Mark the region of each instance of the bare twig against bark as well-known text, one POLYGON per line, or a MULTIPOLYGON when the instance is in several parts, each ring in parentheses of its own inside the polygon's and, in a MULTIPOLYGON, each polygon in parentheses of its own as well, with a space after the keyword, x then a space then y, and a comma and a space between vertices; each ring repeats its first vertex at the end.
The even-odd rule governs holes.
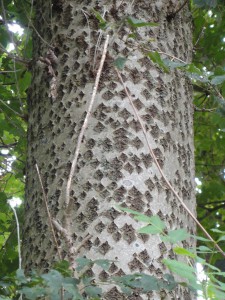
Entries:
POLYGON ((181 11, 188 2, 190 0, 185 0, 183 4, 174 12, 173 12, 167 16, 167 20, 169 21, 175 17, 176 15, 177 14, 181 11))
POLYGON ((46 207, 46 211, 48 216, 50 226, 54 241, 55 245, 56 246, 58 255, 60 260, 62 260, 61 254, 59 249, 59 245, 58 245, 56 237, 55 232, 53 225, 53 223, 50 212, 48 206, 47 196, 45 192, 41 177, 38 165, 36 163, 35 165, 37 172, 40 184, 42 189, 44 201, 46 207))
POLYGON ((65 203, 67 210, 68 213, 70 209, 70 194, 72 179, 74 175, 80 148, 84 134, 85 131, 87 127, 89 118, 91 114, 91 111, 93 106, 97 91, 99 82, 103 67, 106 56, 109 39, 109 35, 107 35, 106 38, 103 50, 102 56, 98 70, 92 95, 90 102, 85 119, 78 138, 77 145, 70 172, 67 184, 66 190, 66 194, 65 203))
POLYGON ((68 258, 70 262, 70 265, 71 269, 75 272, 75 276, 77 276, 76 269, 76 263, 75 259, 77 254, 79 251, 83 246, 92 236, 89 234, 84 238, 80 244, 76 247, 73 246, 73 240, 71 236, 68 231, 64 228, 54 219, 53 218, 52 223, 53 225, 58 232, 63 236, 68 249, 68 258))
POLYGON ((218 244, 217 244, 211 236, 196 218, 190 210, 186 205, 170 183, 163 172, 151 147, 144 124, 143 123, 134 105, 130 94, 128 91, 119 71, 115 68, 117 74, 126 94, 133 109, 135 115, 142 129, 150 154, 160 173, 167 185, 183 207, 203 232, 207 238, 211 241, 220 253, 225 257, 225 254, 218 244))

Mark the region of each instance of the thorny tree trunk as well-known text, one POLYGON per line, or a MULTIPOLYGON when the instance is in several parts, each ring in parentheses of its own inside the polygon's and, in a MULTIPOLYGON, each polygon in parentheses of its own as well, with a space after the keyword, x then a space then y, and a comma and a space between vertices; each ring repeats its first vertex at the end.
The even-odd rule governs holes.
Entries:
MULTIPOLYGON (((165 244, 156 236, 137 235, 137 229, 141 226, 128 215, 117 211, 114 204, 120 204, 149 215, 157 215, 165 221, 169 229, 185 227, 189 232, 194 233, 194 224, 166 185, 151 158, 139 124, 136 119, 123 88, 113 68, 112 61, 119 56, 128 58, 123 74, 123 79, 131 94, 138 112, 145 124, 151 144, 164 173, 192 211, 195 211, 193 146, 192 115, 192 89, 189 81, 183 72, 178 70, 166 74, 152 63, 138 47, 144 40, 146 49, 162 51, 190 63, 192 55, 191 19, 188 4, 171 19, 166 17, 178 9, 179 2, 175 0, 102 1, 68 0, 46 1, 38 0, 36 4, 35 28, 39 35, 34 34, 33 51, 33 77, 28 104, 29 112, 27 174, 26 197, 26 218, 24 226, 23 249, 23 261, 26 268, 36 268, 46 271, 58 258, 49 225, 41 188, 35 166, 36 162, 40 170, 48 200, 51 216, 64 226, 64 213, 65 191, 78 136, 82 125, 91 95, 105 37, 98 29, 98 23, 93 13, 93 7, 113 25, 109 31, 110 42, 96 100, 85 136, 82 143, 77 167, 71 189, 72 205, 70 222, 75 246, 79 246, 85 236, 89 233, 92 237, 83 245, 77 256, 85 255, 92 259, 102 258, 114 260, 108 272, 104 271, 92 270, 99 279, 107 278, 109 274, 129 274, 133 272, 143 272, 160 276, 167 271, 161 262, 163 258, 174 256, 170 246, 165 244), (119 22, 127 15, 149 22, 159 22, 159 27, 145 27, 137 29, 137 40, 128 39, 129 27, 119 22), (54 53, 59 59, 55 62, 50 46, 54 47, 54 53), (101 45, 97 47, 99 40, 101 45)), ((164 295, 167 299, 191 299, 187 290, 178 290, 164 295)), ((111 287, 105 294, 105 299, 125 299, 123 295, 115 288, 111 287)), ((160 299, 163 295, 149 294, 147 298, 136 293, 131 299, 160 299)), ((58 238, 61 242, 62 256, 67 258, 67 249, 62 237, 57 233, 58 238)), ((190 247, 192 242, 186 241, 185 246, 190 247)))

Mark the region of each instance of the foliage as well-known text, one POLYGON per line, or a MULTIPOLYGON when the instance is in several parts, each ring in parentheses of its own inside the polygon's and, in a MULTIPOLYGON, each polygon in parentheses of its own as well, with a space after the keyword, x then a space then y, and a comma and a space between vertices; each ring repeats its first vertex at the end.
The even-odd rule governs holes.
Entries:
MULTIPOLYGON (((32 6, 28 1, 12 0, 4 0, 0 10, 0 75, 0 204, 1 208, 0 217, 0 272, 1 300, 16 296, 17 291, 23 292, 28 299, 51 292, 57 300, 56 290, 51 288, 55 285, 63 286, 67 292, 79 299, 77 287, 81 281, 89 287, 85 289, 86 294, 93 298, 97 299, 100 292, 99 288, 91 283, 91 278, 71 279, 67 263, 63 262, 57 266, 46 275, 39 275, 34 272, 27 277, 22 270, 12 273, 18 266, 16 231, 16 225, 12 211, 7 201, 13 197, 24 198, 25 165, 27 114, 26 102, 27 92, 31 79, 29 64, 32 57, 31 29, 32 23, 32 6), (18 23, 24 30, 23 35, 9 30, 10 25, 18 23), (13 44, 15 49, 7 51, 13 44)), ((165 57, 160 53, 143 50, 150 59, 166 72, 170 72, 170 69, 179 68, 183 69, 192 80, 194 89, 195 124, 196 176, 200 181, 197 194, 199 219, 208 230, 214 228, 212 232, 216 240, 223 246, 225 238, 225 212, 224 208, 225 196, 224 172, 225 168, 224 150, 225 146, 225 67, 224 63, 225 51, 225 12, 223 0, 193 0, 192 7, 194 26, 194 56, 192 65, 169 57, 165 57)), ((188 237, 186 232, 182 229, 176 229, 165 234, 166 225, 156 216, 149 217, 130 211, 125 212, 135 214, 135 220, 147 223, 139 232, 146 234, 158 234, 164 243, 171 243, 175 254, 200 262, 208 268, 208 281, 201 284, 203 294, 212 299, 224 299, 225 287, 220 279, 225 274, 214 266, 218 257, 209 241, 201 236, 197 237, 199 244, 197 251, 198 255, 191 249, 185 249, 179 246, 180 242, 188 237), (211 264, 207 262, 207 254, 211 255, 211 264)), ((154 277, 138 274, 134 274, 123 278, 112 278, 124 292, 130 293, 133 288, 140 287, 146 292, 149 286, 153 289, 173 288, 177 285, 173 276, 169 275, 160 281, 154 277)), ((188 275, 188 286, 196 290, 196 275, 193 266, 184 262, 165 260, 165 264, 174 273, 182 275, 179 270, 185 270, 188 275)), ((128 15, 123 22, 132 30, 129 36, 135 39, 137 28, 144 26, 157 26, 157 24, 136 19, 128 15)), ((104 269, 109 265, 109 261, 91 261, 85 258, 78 260, 78 265, 81 269, 96 263, 104 269)), ((110 26, 98 11, 93 12, 99 23, 99 28, 105 30, 110 26)), ((117 68, 122 69, 129 58, 120 56, 114 63, 117 68)), ((17 209, 21 222, 23 206, 17 209)))
MULTIPOLYGON (((166 224, 157 216, 149 217, 128 208, 118 207, 121 211, 133 215, 136 220, 147 225, 139 229, 139 233, 152 234, 158 235, 163 242, 170 244, 175 255, 174 259, 165 258, 163 262, 171 272, 164 275, 160 278, 142 273, 137 273, 129 275, 115 276, 108 277, 104 282, 97 282, 95 278, 88 276, 88 270, 95 264, 107 271, 113 261, 100 259, 94 261, 85 257, 78 258, 76 271, 80 273, 78 278, 73 278, 69 262, 63 261, 56 263, 55 267, 46 274, 39 274, 34 271, 25 276, 23 269, 19 269, 11 275, 0 277, 0 299, 17 299, 18 295, 23 295, 23 299, 34 300, 47 295, 50 299, 75 299, 79 300, 90 299, 101 300, 102 289, 100 286, 108 284, 114 284, 126 295, 131 295, 137 288, 141 290, 143 294, 152 291, 173 290, 179 285, 188 288, 194 293, 200 292, 207 299, 224 299, 225 295, 225 285, 223 284, 225 273, 207 261, 209 260, 208 253, 212 256, 216 253, 210 240, 206 240, 207 246, 200 246, 195 249, 187 249, 183 248, 180 242, 190 237, 186 230, 174 230, 166 233, 166 224), (205 268, 206 277, 202 280, 198 279, 195 263, 201 263, 205 268), (183 280, 178 282, 175 278, 176 274, 183 280)), ((218 232, 222 234, 217 242, 224 240, 224 232, 218 232)))

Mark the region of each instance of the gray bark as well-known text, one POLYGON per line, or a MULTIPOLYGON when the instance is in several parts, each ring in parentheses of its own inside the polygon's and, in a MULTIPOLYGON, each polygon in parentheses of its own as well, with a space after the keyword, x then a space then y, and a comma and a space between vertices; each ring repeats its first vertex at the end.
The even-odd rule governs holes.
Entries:
MULTIPOLYGON (((135 105, 146 127, 149 139, 163 171, 189 208, 195 213, 194 167, 192 88, 190 83, 183 71, 175 70, 167 74, 152 63, 138 46, 143 42, 145 47, 153 51, 162 51, 190 63, 192 56, 192 45, 191 20, 188 4, 172 19, 168 21, 167 16, 178 8, 179 4, 176 0, 102 1, 52 1, 52 6, 46 1, 38 0, 36 4, 35 26, 40 35, 34 34, 34 51, 33 78, 28 100, 29 114, 26 200, 26 216, 24 225, 23 248, 23 261, 26 269, 35 268, 46 272, 58 258, 50 229, 40 184, 35 167, 36 162, 41 172, 51 216, 63 225, 65 221, 64 208, 66 186, 77 141, 91 95, 105 37, 103 32, 99 49, 95 49, 100 35, 97 21, 92 12, 93 8, 103 14, 108 22, 114 24, 108 32, 110 36, 110 44, 93 111, 80 151, 78 164, 72 184, 71 196, 73 200, 70 221, 75 247, 79 245, 88 233, 92 236, 79 251, 78 257, 85 255, 92 259, 102 258, 115 260, 108 272, 102 272, 95 268, 91 271, 101 280, 113 274, 130 274, 136 272, 143 272, 160 276, 167 271, 162 263, 162 258, 175 258, 170 244, 165 244, 156 236, 139 235, 136 230, 141 227, 132 217, 116 210, 115 204, 119 204, 149 215, 157 215, 165 221, 169 229, 186 228, 192 234, 195 230, 195 225, 163 180, 150 155, 141 129, 112 65, 113 60, 120 56, 127 56, 128 60, 123 71, 123 79, 131 94, 135 105), (126 14, 148 22, 159 22, 159 27, 144 27, 137 30, 138 39, 134 41, 126 37, 130 32, 127 25, 117 25, 126 14), (56 64, 49 55, 50 44, 59 60, 56 64), (52 61, 52 66, 48 66, 45 57, 52 61), (88 23, 82 10, 88 12, 88 23)), ((178 289, 174 292, 161 294, 152 293, 147 296, 133 295, 131 299, 160 299, 164 295, 166 299, 192 299, 186 290, 178 289)), ((125 299, 124 295, 113 287, 106 291, 105 299, 125 299)), ((67 249, 62 237, 57 233, 58 239, 61 243, 62 257, 67 257, 67 249)), ((184 246, 189 247, 193 246, 193 241, 187 239, 184 246)))

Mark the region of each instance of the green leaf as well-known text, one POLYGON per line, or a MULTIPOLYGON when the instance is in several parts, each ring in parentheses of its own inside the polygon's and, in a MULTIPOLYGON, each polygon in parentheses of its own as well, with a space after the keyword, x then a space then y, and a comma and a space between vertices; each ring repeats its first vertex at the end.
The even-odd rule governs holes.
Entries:
POLYGON ((170 291, 174 290, 177 285, 177 281, 176 283, 175 280, 173 276, 174 275, 169 274, 165 274, 163 277, 165 281, 164 282, 162 285, 160 284, 161 287, 170 291))
POLYGON ((189 236, 189 235, 185 229, 175 229, 177 230, 173 230, 169 231, 167 235, 165 236, 161 236, 161 239, 165 242, 169 242, 173 244, 174 244, 181 241, 186 240, 189 236))
POLYGON ((73 273, 71 269, 70 271, 70 263, 68 261, 64 260, 58 262, 54 265, 54 269, 61 273, 64 276, 72 276, 73 273))
POLYGON ((99 25, 100 29, 105 30, 108 26, 108 24, 98 11, 97 12, 94 8, 93 10, 94 14, 97 19, 98 19, 99 23, 99 25))
POLYGON ((197 257, 196 256, 195 254, 184 248, 180 247, 176 247, 172 249, 174 250, 173 251, 177 254, 190 257, 193 258, 197 257))
POLYGON ((218 85, 224 82, 225 80, 225 75, 220 75, 222 76, 215 76, 211 79, 211 83, 215 85, 218 85))
POLYGON ((158 278, 155 277, 150 275, 141 274, 141 277, 139 279, 140 284, 140 288, 142 288, 144 293, 151 292, 149 291, 156 290, 156 291, 160 290, 159 282, 158 278))
POLYGON ((27 279, 24 273, 24 270, 22 269, 18 269, 16 272, 16 280, 17 280, 19 284, 26 283, 27 283, 28 280, 27 279))
POLYGON ((129 296, 133 293, 133 289, 127 286, 125 286, 122 284, 118 284, 120 288, 123 293, 129 296))
POLYGON ((177 61, 173 61, 166 58, 164 59, 163 60, 164 64, 168 67, 172 69, 177 68, 183 67, 187 65, 188 64, 183 62, 177 61))
POLYGON ((153 50, 152 52, 148 52, 148 57, 161 68, 162 68, 164 72, 169 73, 169 69, 162 59, 161 58, 159 53, 155 51, 155 53, 153 50))
POLYGON ((153 27, 155 26, 159 26, 159 24, 152 22, 146 22, 135 18, 131 16, 129 16, 128 18, 127 16, 127 21, 130 26, 136 28, 145 26, 149 26, 153 27))
MULTIPOLYGON (((156 216, 147 217, 147 218, 144 217, 143 220, 148 220, 148 221, 151 225, 146 226, 138 230, 139 233, 152 234, 162 233, 163 231, 166 227, 165 223, 160 219, 158 215, 154 215, 156 216)), ((134 217, 136 218, 140 217, 139 215, 138 217, 134 217)), ((141 216, 141 220, 142 218, 143 216, 141 216)))
POLYGON ((102 289, 96 286, 87 286, 89 287, 85 287, 84 289, 87 294, 91 297, 96 297, 101 296, 102 292, 102 289))
POLYGON ((0 192, 0 200, 3 201, 7 200, 7 197, 6 193, 2 192, 0 192))
POLYGON ((219 233, 225 233, 225 231, 222 231, 216 228, 210 229, 212 232, 219 233))
POLYGON ((111 264, 111 261, 106 259, 100 259, 93 261, 93 262, 101 267, 102 267, 103 270, 108 270, 111 264))
POLYGON ((212 241, 204 237, 193 235, 189 235, 192 237, 197 240, 204 242, 210 242, 212 241))
POLYGON ((42 287, 38 285, 36 286, 34 286, 30 288, 31 287, 24 287, 20 290, 18 291, 20 292, 26 296, 26 299, 33 300, 35 300, 46 295, 47 295, 45 288, 42 287))
POLYGON ((163 231, 159 228, 157 228, 151 225, 149 225, 147 226, 143 227, 137 231, 140 233, 145 234, 158 234, 162 232, 163 231))
POLYGON ((27 90, 30 85, 31 81, 31 73, 26 71, 26 69, 24 73, 23 71, 23 75, 22 73, 18 81, 20 92, 21 93, 27 90))
POLYGON ((217 5, 217 0, 194 0, 193 3, 197 6, 202 8, 206 7, 215 8, 217 5))
POLYGON ((167 259, 164 259, 163 262, 172 272, 180 276, 181 277, 185 278, 189 280, 193 280, 197 281, 196 274, 195 275, 196 270, 192 267, 185 263, 179 261, 167 259))
POLYGON ((139 216, 135 216, 134 219, 138 221, 141 221, 147 223, 151 223, 151 217, 144 215, 137 215, 139 216))
POLYGON ((114 66, 120 70, 122 70, 123 69, 125 64, 127 60, 127 58, 123 57, 118 57, 113 63, 114 66))
POLYGON ((41 277, 42 278, 46 281, 47 284, 50 288, 53 293, 57 293, 59 289, 60 289, 62 285, 63 279, 62 275, 57 271, 55 270, 50 270, 49 273, 45 274, 42 274, 41 277))
POLYGON ((143 214, 139 212, 135 211, 131 209, 122 207, 123 206, 116 205, 116 209, 117 208, 122 211, 136 215, 142 216, 143 214))
POLYGON ((77 268, 76 268, 78 272, 82 270, 84 267, 93 265, 93 261, 84 257, 80 257, 82 258, 77 258, 76 260, 77 264, 77 268))
POLYGON ((63 288, 69 293, 70 293, 70 295, 74 296, 73 300, 84 300, 84 299, 80 294, 77 288, 72 284, 63 284, 63 288))
POLYGON ((209 253, 213 252, 213 250, 206 246, 202 245, 198 247, 197 248, 198 252, 203 253, 209 253))
POLYGON ((151 225, 155 226, 155 227, 160 229, 162 232, 166 227, 166 226, 164 222, 162 221, 158 215, 154 215, 156 216, 152 216, 151 215, 150 220, 151 225))
POLYGON ((224 235, 218 238, 220 239, 216 240, 218 241, 216 242, 225 241, 225 235, 224 235))

